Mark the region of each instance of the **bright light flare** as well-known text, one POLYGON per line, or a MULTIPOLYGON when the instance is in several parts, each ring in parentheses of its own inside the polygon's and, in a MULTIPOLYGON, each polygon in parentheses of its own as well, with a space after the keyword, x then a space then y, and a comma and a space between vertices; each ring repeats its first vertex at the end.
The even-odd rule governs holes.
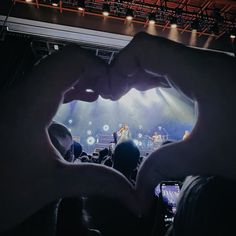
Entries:
POLYGON ((87 144, 90 145, 94 145, 96 140, 95 139, 93 136, 89 136, 87 139, 87 144))

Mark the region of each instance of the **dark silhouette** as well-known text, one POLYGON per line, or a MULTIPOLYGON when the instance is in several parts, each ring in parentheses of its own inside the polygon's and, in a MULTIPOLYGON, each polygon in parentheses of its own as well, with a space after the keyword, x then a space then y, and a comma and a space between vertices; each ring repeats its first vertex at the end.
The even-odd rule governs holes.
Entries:
POLYGON ((74 141, 74 157, 77 159, 81 156, 83 151, 82 146, 79 142, 74 141))
POLYGON ((137 167, 140 157, 140 152, 138 148, 132 140, 126 140, 119 143, 117 144, 114 151, 113 158, 114 163, 113 168, 119 171, 125 175, 128 180, 132 181, 131 176, 137 167))
POLYGON ((219 177, 191 176, 186 178, 180 193, 179 200, 177 207, 177 211, 174 220, 174 222, 167 235, 172 236, 211 236, 234 235, 235 227, 235 215, 236 207, 235 205, 236 183, 219 177))
POLYGON ((236 150, 234 146, 236 111, 232 108, 236 106, 235 91, 235 57, 216 52, 211 52, 188 47, 163 38, 153 36, 140 32, 117 56, 110 67, 86 50, 73 45, 64 48, 42 60, 36 65, 24 63, 30 61, 27 53, 30 45, 21 49, 19 41, 15 44, 10 44, 15 50, 8 45, 10 41, 6 40, 1 44, 1 71, 4 71, 0 96, 2 111, 0 118, 1 141, 0 178, 0 186, 1 192, 0 231, 4 231, 21 223, 28 217, 46 205, 60 198, 85 195, 90 196, 96 194, 119 200, 137 214, 145 214, 150 210, 154 188, 161 180, 178 179, 192 174, 205 175, 217 175, 227 179, 236 180, 236 167, 235 162, 236 150), (136 195, 131 183, 118 172, 104 166, 91 164, 76 165, 66 162, 52 146, 48 136, 47 129, 61 102, 79 99, 87 101, 95 101, 100 94, 103 98, 117 100, 132 88, 143 90, 158 87, 169 87, 171 85, 196 102, 199 110, 197 123, 188 139, 169 145, 164 146, 148 156, 142 164, 139 170, 136 182, 136 195), (19 54, 17 60, 11 60, 15 53, 19 54), (9 58, 7 48, 11 48, 12 52, 9 58), (86 92, 88 88, 94 90, 93 94, 86 92), (20 61, 21 56, 28 59, 20 61), (20 73, 10 71, 14 68, 20 73))

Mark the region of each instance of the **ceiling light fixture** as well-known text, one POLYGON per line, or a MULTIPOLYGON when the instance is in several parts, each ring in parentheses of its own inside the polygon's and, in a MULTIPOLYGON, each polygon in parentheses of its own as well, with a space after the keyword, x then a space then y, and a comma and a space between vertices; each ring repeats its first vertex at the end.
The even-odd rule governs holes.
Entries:
POLYGON ((154 25, 156 21, 156 14, 154 13, 150 13, 148 19, 149 17, 149 24, 154 25))
POLYGON ((170 21, 171 28, 174 28, 172 29, 177 28, 177 18, 176 17, 172 17, 170 21))
POLYGON ((85 1, 83 0, 78 0, 77 2, 77 6, 79 11, 84 11, 85 9, 85 1))
POLYGON ((59 5, 59 0, 52 0, 52 5, 56 7, 59 5))
POLYGON ((133 14, 133 10, 129 8, 128 8, 126 12, 126 19, 130 21, 132 20, 134 15, 133 14))
POLYGON ((233 29, 230 33, 230 37, 231 39, 235 39, 236 37, 236 29, 233 29))
POLYGON ((106 3, 104 3, 102 9, 103 12, 101 13, 105 16, 109 16, 110 12, 110 5, 106 3))

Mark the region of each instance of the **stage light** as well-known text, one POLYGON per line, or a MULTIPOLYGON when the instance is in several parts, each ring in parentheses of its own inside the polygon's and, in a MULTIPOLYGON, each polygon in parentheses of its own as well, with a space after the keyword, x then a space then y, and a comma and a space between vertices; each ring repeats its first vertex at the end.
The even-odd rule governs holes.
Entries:
POLYGON ((133 14, 133 10, 129 8, 128 8, 126 12, 126 19, 130 21, 132 20, 134 15, 133 14))
POLYGON ((142 138, 143 137, 142 133, 138 133, 138 138, 142 138))
POLYGON ((235 39, 236 37, 236 29, 232 30, 230 33, 230 37, 231 39, 235 39))
POLYGON ((108 131, 110 127, 108 126, 110 125, 105 124, 103 127, 103 129, 106 133, 108 131))
POLYGON ((149 24, 153 24, 151 25, 155 24, 156 18, 156 14, 154 13, 150 13, 148 18, 149 20, 149 24))
POLYGON ((32 2, 32 0, 24 0, 28 3, 32 2))
POLYGON ((137 139, 133 139, 134 144, 137 146, 139 145, 139 141, 137 139))
POLYGON ((95 91, 91 89, 89 89, 84 90, 88 93, 93 93, 95 91))
POLYGON ((55 44, 53 47, 54 47, 54 50, 59 50, 59 46, 55 44))
POLYGON ((72 124, 73 122, 72 118, 71 120, 70 118, 68 121, 69 124, 72 124))
POLYGON ((129 92, 119 99, 118 102, 123 105, 128 107, 132 107, 135 102, 136 105, 137 101, 137 100, 141 100, 142 98, 141 94, 140 93, 140 92, 133 88, 129 91, 129 92))
POLYGON ((160 98, 156 91, 156 89, 150 89, 144 96, 143 102, 146 106, 150 107, 151 106, 155 103, 158 103, 160 100, 160 98))
POLYGON ((84 11, 85 9, 85 1, 83 0, 78 0, 77 2, 77 6, 79 11, 84 11))
POLYGON ((104 3, 102 8, 103 12, 101 13, 105 16, 108 16, 110 12, 110 5, 106 3, 104 3))
POLYGON ((171 28, 175 29, 176 27, 177 29, 177 24, 175 23, 171 23, 171 28))
POLYGON ((93 136, 89 136, 87 139, 87 144, 90 145, 94 145, 96 140, 95 139, 93 136))
POLYGON ((89 121, 88 124, 91 125, 92 125, 92 121, 89 121))
POLYGON ((52 0, 52 5, 56 7, 59 5, 60 0, 52 0))
POLYGON ((177 28, 177 18, 176 17, 172 17, 170 21, 171 28, 177 28))
POLYGON ((230 37, 231 39, 235 39, 236 35, 235 37, 235 34, 231 34, 230 37))
POLYGON ((87 135, 90 135, 88 136, 92 135, 92 131, 91 130, 87 130, 87 135))

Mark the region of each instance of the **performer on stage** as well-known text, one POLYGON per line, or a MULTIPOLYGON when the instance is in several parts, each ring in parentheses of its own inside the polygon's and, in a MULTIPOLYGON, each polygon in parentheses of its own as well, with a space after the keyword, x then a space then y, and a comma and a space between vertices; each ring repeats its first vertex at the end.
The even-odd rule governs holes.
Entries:
POLYGON ((154 132, 154 134, 152 136, 146 135, 145 136, 148 140, 147 146, 150 148, 154 148, 155 149, 159 148, 163 140, 162 137, 162 135, 161 135, 156 132, 154 132))
POLYGON ((154 144, 157 143, 158 143, 162 142, 162 138, 161 135, 160 135, 156 132, 154 132, 153 136, 151 138, 154 144))
POLYGON ((130 133, 128 124, 124 124, 117 132, 118 139, 118 143, 119 143, 123 141, 131 138, 131 134, 130 133))
POLYGON ((151 138, 151 139, 153 143, 153 148, 155 149, 159 148, 163 140, 162 141, 162 136, 156 132, 154 132, 154 133, 151 138))
POLYGON ((184 134, 182 139, 184 140, 188 138, 190 134, 190 131, 189 130, 185 130, 184 134))

